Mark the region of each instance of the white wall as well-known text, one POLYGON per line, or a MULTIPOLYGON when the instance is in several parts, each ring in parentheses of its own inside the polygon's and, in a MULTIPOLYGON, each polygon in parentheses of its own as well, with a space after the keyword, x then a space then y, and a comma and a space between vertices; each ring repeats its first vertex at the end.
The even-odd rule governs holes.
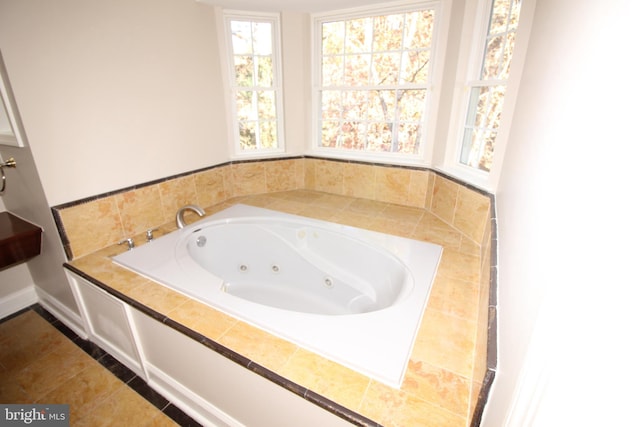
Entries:
POLYGON ((638 381, 638 295, 638 217, 637 158, 640 153, 637 123, 639 91, 636 80, 640 74, 636 42, 640 40, 639 5, 631 1, 537 0, 533 29, 497 198, 499 243, 498 334, 498 372, 482 425, 501 426, 631 425, 637 423, 638 381))
POLYGON ((222 136, 226 131, 213 7, 188 0, 60 0, 53 2, 46 0, 0 0, 0 43, 24 124, 50 206, 166 176, 228 161, 228 145, 222 136))

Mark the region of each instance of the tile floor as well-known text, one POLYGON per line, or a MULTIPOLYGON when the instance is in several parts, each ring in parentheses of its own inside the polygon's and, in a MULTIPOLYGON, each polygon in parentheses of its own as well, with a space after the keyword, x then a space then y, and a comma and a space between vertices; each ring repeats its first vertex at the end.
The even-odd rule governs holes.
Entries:
POLYGON ((138 376, 93 343, 80 338, 38 304, 0 320, 0 403, 70 404, 70 426, 126 426, 131 427, 198 426, 200 425, 152 389, 138 376))

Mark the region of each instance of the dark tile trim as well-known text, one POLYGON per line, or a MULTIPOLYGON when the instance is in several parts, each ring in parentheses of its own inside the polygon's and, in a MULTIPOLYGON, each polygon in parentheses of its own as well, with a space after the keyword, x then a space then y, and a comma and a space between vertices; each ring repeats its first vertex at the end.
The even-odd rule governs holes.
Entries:
POLYGON ((147 384, 144 380, 124 365, 98 346, 90 341, 82 339, 63 323, 45 309, 40 304, 35 304, 30 306, 0 320, 0 324, 29 311, 33 311, 40 316, 68 338, 81 349, 108 370, 115 376, 159 410, 182 426, 190 426, 197 427, 201 425, 171 403, 147 384))
POLYGON ((180 323, 113 289, 107 285, 65 262, 64 267, 117 298, 137 309, 143 313, 194 340, 228 359, 297 395, 312 403, 357 426, 366 427, 381 427, 378 423, 324 397, 283 377, 276 373, 254 362, 250 359, 230 349, 207 337, 186 327, 180 323))
POLYGON ((487 370, 487 371, 484 377, 482 386, 479 395, 477 404, 470 424, 469 425, 473 427, 477 427, 480 426, 485 405, 488 400, 488 396, 492 385, 495 378, 495 370, 487 370), (482 401, 482 405, 480 404, 482 401))

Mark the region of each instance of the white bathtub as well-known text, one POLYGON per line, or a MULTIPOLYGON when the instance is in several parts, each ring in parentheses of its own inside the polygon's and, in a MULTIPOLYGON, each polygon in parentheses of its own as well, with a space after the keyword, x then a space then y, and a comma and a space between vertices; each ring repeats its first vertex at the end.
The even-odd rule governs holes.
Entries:
POLYGON ((114 262, 217 309, 393 387, 400 387, 441 254, 441 246, 244 205, 236 205, 114 258, 114 262))

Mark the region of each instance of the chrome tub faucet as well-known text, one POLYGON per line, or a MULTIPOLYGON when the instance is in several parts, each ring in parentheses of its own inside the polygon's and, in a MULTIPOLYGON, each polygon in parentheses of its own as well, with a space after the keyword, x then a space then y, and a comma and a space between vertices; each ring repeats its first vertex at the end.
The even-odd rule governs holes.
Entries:
POLYGON ((184 215, 187 210, 193 211, 201 217, 205 215, 205 211, 197 205, 186 205, 179 209, 176 215, 176 224, 178 229, 182 229, 186 225, 184 221, 184 215))

